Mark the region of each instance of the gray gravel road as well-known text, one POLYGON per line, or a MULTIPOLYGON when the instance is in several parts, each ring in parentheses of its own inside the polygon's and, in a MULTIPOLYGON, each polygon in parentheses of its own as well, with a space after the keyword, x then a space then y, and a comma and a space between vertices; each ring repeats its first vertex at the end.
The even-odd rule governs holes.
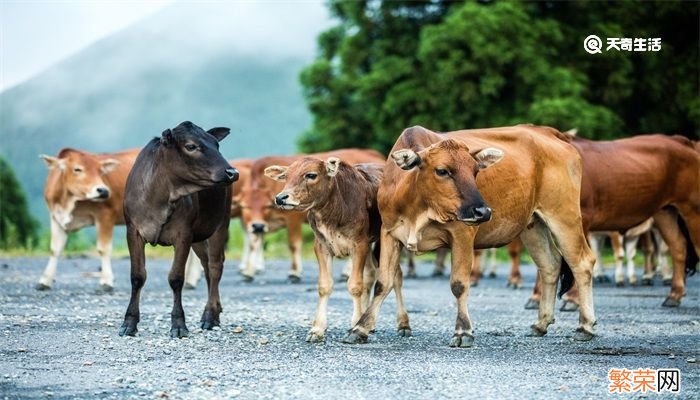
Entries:
MULTIPOLYGON (((191 334, 186 340, 168 337, 172 296, 166 279, 168 260, 148 260, 148 280, 142 294, 142 319, 137 337, 124 338, 117 335, 129 297, 128 260, 115 260, 116 290, 110 295, 96 295, 97 279, 86 275, 97 270, 98 261, 89 259, 62 260, 54 290, 45 293, 32 289, 46 260, 38 258, 0 258, 0 398, 244 398, 267 399, 292 398, 466 398, 492 399, 607 398, 609 368, 680 368, 683 392, 674 398, 700 398, 700 277, 688 278, 688 293, 679 309, 660 308, 668 287, 619 288, 601 284, 594 289, 599 335, 592 342, 578 343, 571 340, 578 314, 557 312, 557 321, 543 339, 526 337, 529 325, 535 321, 536 312, 522 309, 532 287, 534 267, 524 266, 526 287, 521 290, 505 289, 505 265, 497 279, 484 279, 470 294, 470 311, 475 327, 475 348, 453 349, 447 346, 452 333, 456 308, 447 279, 424 278, 406 281, 404 290, 414 336, 402 339, 394 334, 394 295, 385 302, 375 333, 366 345, 345 345, 339 342, 349 326, 352 304, 343 284, 337 284, 329 305, 329 330, 325 344, 311 345, 303 341, 316 308, 315 262, 307 260, 303 283, 295 285, 285 283, 286 261, 271 262, 267 271, 251 284, 244 283, 230 262, 222 280, 222 327, 207 333, 195 328, 206 300, 204 285, 184 293, 184 306, 191 334)), ((419 275, 428 276, 432 266, 419 264, 419 275)))

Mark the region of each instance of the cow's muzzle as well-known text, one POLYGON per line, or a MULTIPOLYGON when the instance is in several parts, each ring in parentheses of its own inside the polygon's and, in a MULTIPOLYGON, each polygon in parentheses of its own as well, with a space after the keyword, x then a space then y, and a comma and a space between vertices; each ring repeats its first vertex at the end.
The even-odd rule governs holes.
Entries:
POLYGON ((239 178, 239 172, 234 168, 227 168, 225 171, 226 177, 229 182, 232 183, 238 180, 239 178))
POLYGON ((492 215, 492 211, 489 207, 485 206, 472 206, 465 209, 460 210, 460 214, 458 220, 466 223, 472 225, 480 224, 486 222, 490 220, 492 215))
POLYGON ((299 205, 299 204, 291 199, 289 194, 285 193, 279 193, 275 198, 275 205, 279 208, 286 210, 292 210, 299 205))
POLYGON ((265 233, 267 229, 267 225, 264 223, 257 223, 257 222, 251 224, 251 230, 253 234, 261 234, 265 233))

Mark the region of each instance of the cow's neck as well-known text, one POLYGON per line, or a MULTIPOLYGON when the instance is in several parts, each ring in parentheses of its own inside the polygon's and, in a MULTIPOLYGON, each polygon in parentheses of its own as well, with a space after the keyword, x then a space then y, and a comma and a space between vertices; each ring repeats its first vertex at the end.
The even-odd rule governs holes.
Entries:
POLYGON ((365 202, 352 201, 358 197, 356 193, 351 195, 347 190, 354 190, 356 191, 361 189, 359 185, 341 185, 337 180, 333 180, 324 204, 312 211, 318 221, 328 226, 335 227, 343 226, 352 222, 358 215, 357 209, 365 206, 365 202))
POLYGON ((51 203, 49 207, 52 218, 65 230, 68 230, 69 225, 73 219, 73 213, 78 199, 69 192, 64 184, 56 185, 56 186, 53 192, 47 197, 50 199, 51 203))

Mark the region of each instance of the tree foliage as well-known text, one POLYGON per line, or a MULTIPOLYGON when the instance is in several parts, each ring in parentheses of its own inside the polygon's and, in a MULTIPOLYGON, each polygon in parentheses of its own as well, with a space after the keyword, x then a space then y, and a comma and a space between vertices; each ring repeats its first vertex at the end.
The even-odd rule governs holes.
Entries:
POLYGON ((25 195, 10 166, 3 158, 0 158, 0 248, 4 249, 22 247, 26 247, 30 248, 34 246, 38 239, 37 231, 38 227, 38 222, 33 218, 29 212, 25 195))
POLYGON ((404 128, 417 124, 439 131, 528 123, 551 125, 563 130, 577 127, 583 136, 606 139, 648 132, 680 133, 693 137, 700 131, 700 109, 698 67, 698 3, 621 1, 612 3, 586 2, 520 2, 506 1, 457 3, 444 1, 341 1, 330 3, 330 9, 340 24, 319 35, 319 57, 300 74, 308 105, 314 117, 313 125, 302 137, 300 144, 307 151, 354 146, 372 147, 386 152, 404 128), (605 51, 606 37, 662 38, 662 50, 658 52, 605 51), (603 53, 591 55, 583 50, 583 38, 594 33, 603 39, 603 53))

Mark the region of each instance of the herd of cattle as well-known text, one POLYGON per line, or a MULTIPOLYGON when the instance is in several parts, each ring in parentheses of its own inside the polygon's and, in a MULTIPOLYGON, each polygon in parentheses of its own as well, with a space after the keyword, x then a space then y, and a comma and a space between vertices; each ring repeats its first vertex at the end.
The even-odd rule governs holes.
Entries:
POLYGON ((508 284, 520 288, 519 257, 524 246, 539 269, 535 290, 526 307, 539 309, 537 321, 531 327, 531 335, 542 336, 553 321, 557 282, 560 296, 566 293, 563 311, 580 311, 575 340, 590 340, 594 335, 593 280, 603 278, 600 257, 596 255, 602 235, 610 237, 616 257, 615 282, 624 284, 622 243, 624 238, 630 284, 636 284, 633 259, 638 239, 644 243, 645 265, 644 284, 651 284, 654 263, 662 266, 668 252, 674 270, 664 272, 664 281, 670 280, 671 290, 663 306, 677 307, 685 293, 685 277, 696 270, 700 248, 700 144, 680 136, 644 135, 612 141, 589 141, 549 127, 528 125, 438 133, 418 126, 403 130, 387 158, 374 150, 348 149, 305 155, 267 157, 226 161, 219 151, 219 142, 229 134, 227 127, 204 130, 188 121, 150 141, 145 148, 109 154, 96 154, 65 148, 55 157, 41 155, 50 169, 44 194, 51 217, 51 256, 36 289, 50 289, 69 232, 96 224, 97 249, 101 259, 101 290, 112 290, 113 276, 110 260, 113 226, 125 223, 131 262, 131 298, 119 335, 133 335, 138 331, 140 291, 146 279, 144 244, 174 245, 175 257, 168 278, 174 294, 171 337, 182 337, 188 334, 180 297, 184 285, 196 285, 198 268, 185 268, 198 258, 203 268, 208 286, 208 300, 200 322, 204 330, 219 325, 219 289, 230 218, 240 218, 246 236, 240 271, 248 281, 264 267, 263 238, 266 233, 286 228, 291 256, 290 282, 298 282, 301 277, 302 224, 308 223, 315 234, 314 249, 319 264, 318 307, 307 341, 322 341, 327 327, 327 302, 333 288, 332 263, 334 256, 351 258, 344 272, 353 304, 351 327, 343 342, 364 343, 374 328, 381 304, 393 289, 397 300, 397 327, 400 336, 412 335, 402 296, 403 273, 399 265, 402 250, 409 253, 408 277, 415 275, 411 254, 438 251, 434 274, 444 274, 445 251, 451 250, 450 288, 457 301, 456 324, 450 347, 470 347, 474 340, 467 302, 469 289, 481 276, 480 255, 483 250, 507 245, 514 262, 508 284))

